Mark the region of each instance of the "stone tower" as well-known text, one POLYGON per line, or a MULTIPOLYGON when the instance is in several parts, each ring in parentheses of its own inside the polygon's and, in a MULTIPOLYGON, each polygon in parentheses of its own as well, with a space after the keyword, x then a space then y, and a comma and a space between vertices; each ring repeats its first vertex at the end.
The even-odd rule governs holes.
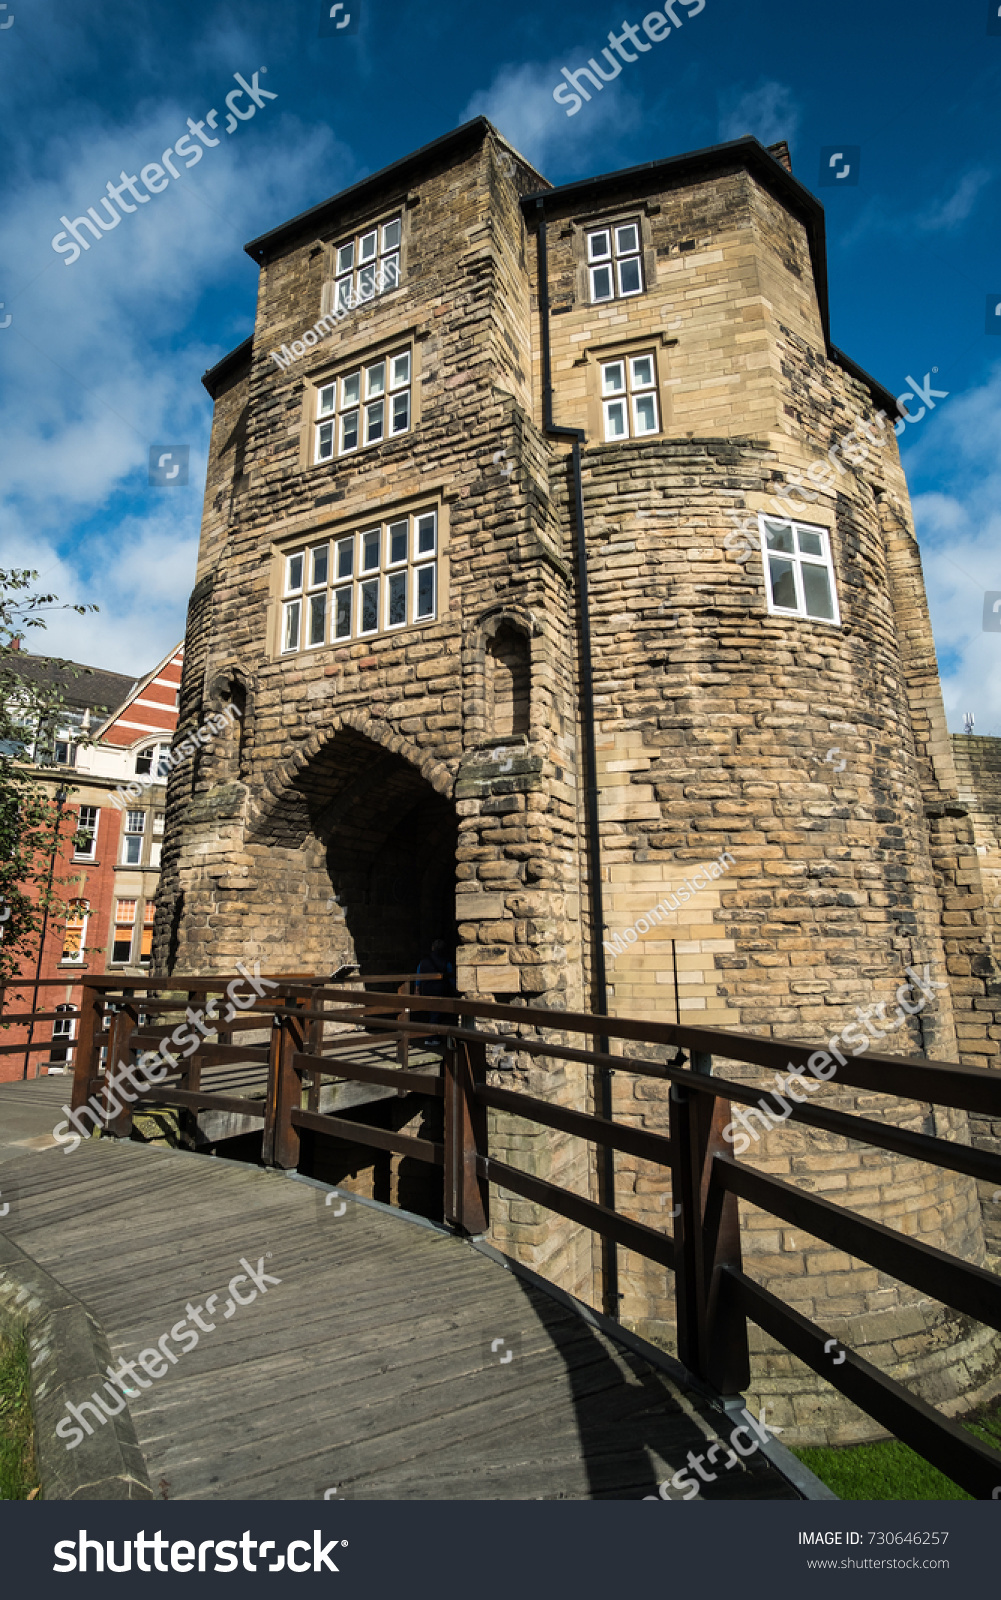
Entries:
MULTIPOLYGON (((480 118, 250 243, 261 278, 254 334, 204 377, 215 407, 200 553, 186 640, 182 732, 231 701, 242 719, 171 776, 156 943, 159 971, 220 971, 247 957, 267 969, 409 971, 436 934, 456 941, 459 989, 468 995, 562 1008, 584 1005, 652 1019, 684 1021, 821 1043, 883 1015, 910 967, 945 984, 880 1047, 984 1066, 998 1057, 997 988, 975 831, 998 814, 972 792, 982 774, 967 760, 962 793, 945 721, 917 545, 897 449, 898 403, 829 341, 823 209, 788 171, 788 150, 748 139, 554 189, 480 118)), ((996 1360, 992 1334, 746 1207, 744 1249, 753 1274, 932 1400, 956 1403, 988 1380, 996 1360)), ((816 1134, 777 1129, 745 1156, 919 1238, 982 1262, 986 1243, 975 1183, 816 1134)), ((588 1236, 525 1202, 497 1202, 493 1232, 503 1246, 593 1302, 602 1292, 588 1236)), ((860 1415, 762 1339, 756 1387, 793 1438, 857 1437, 860 1415)), ((584 1146, 513 1122, 496 1127, 492 1147, 522 1166, 585 1188, 598 1182, 584 1146)), ((620 1252, 620 1315, 649 1336, 671 1343, 672 1307, 660 1270, 620 1252)), ((615 1204, 643 1221, 664 1222, 664 1183, 653 1167, 617 1157, 615 1204)), ((615 1075, 614 1111, 655 1130, 667 1122, 661 1084, 615 1075)), ((579 1105, 592 1086, 502 1057, 534 1092, 579 1105)), ((882 1113, 969 1138, 966 1120, 895 1104, 882 1113)), ((834 1079, 823 1095, 855 1105, 834 1079)))

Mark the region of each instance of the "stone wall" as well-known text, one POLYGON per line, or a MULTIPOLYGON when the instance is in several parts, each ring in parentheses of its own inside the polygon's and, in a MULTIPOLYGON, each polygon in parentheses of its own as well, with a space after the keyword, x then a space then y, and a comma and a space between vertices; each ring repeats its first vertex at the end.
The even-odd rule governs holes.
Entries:
MULTIPOLYGON (((158 970, 222 971, 244 956, 271 968, 405 970, 450 916, 463 994, 566 1009, 593 1002, 592 936, 610 948, 610 1004, 619 1015, 681 1019, 818 1044, 882 1013, 913 966, 948 984, 882 1048, 995 1065, 998 993, 984 907, 984 872, 1001 866, 993 792, 949 742, 904 474, 878 390, 838 359, 827 341, 810 209, 770 167, 723 152, 708 171, 627 174, 616 189, 551 197, 547 210, 555 421, 586 429, 582 474, 591 599, 605 929, 592 931, 585 830, 572 483, 567 445, 544 437, 535 215, 526 226, 517 198, 546 184, 481 122, 355 188, 261 246, 256 334, 211 381, 216 400, 202 543, 186 648, 182 730, 226 697, 245 708, 240 728, 172 776, 156 937, 158 970), (285 655, 279 638, 282 553, 421 507, 438 514, 439 607, 432 623, 285 655), (313 463, 317 389, 350 367, 404 344, 413 352, 413 427, 368 451, 313 463), (760 553, 738 562, 733 524, 775 508, 827 531, 834 554, 840 625, 769 613, 760 553), (394 211, 402 217, 403 279, 283 371, 271 358, 331 305, 333 247, 394 211), (653 351, 661 425, 655 438, 604 444, 600 363, 653 351), (640 225, 645 293, 592 307, 587 286, 587 228, 628 216, 640 225)), ((744 1207, 745 1250, 754 1276, 935 1400, 952 1405, 990 1379, 995 1339, 867 1268, 744 1207)), ((776 1128, 746 1158, 946 1250, 986 1259, 975 1184, 812 1133, 776 1128)), ((494 1192, 492 1235, 502 1247, 597 1304, 604 1286, 589 1235, 512 1196, 494 1192)), ((764 1338, 755 1346, 755 1391, 793 1438, 845 1438, 861 1428, 857 1414, 764 1338)), ((594 1195, 598 1172, 580 1141, 495 1117, 490 1147, 502 1159, 594 1195)), ((622 1317, 655 1339, 673 1342, 673 1298, 661 1272, 621 1252, 622 1317)), ((577 1067, 542 1067, 513 1049, 491 1055, 494 1078, 567 1105, 592 1105, 594 1086, 577 1067)), ((660 1170, 619 1157, 616 1201, 628 1215, 666 1226, 671 1196, 660 1170)), ((967 1119, 841 1089, 835 1077, 819 1098, 966 1140, 967 1119)), ((666 1086, 616 1074, 615 1113, 633 1124, 667 1131, 666 1086)))

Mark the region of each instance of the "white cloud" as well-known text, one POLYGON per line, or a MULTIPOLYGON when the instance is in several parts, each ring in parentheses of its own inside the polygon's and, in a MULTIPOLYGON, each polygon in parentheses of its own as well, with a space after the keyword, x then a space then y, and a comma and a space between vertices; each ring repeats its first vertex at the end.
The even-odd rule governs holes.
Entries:
POLYGON ((962 177, 952 194, 945 200, 938 203, 916 218, 917 225, 926 231, 946 231, 964 222, 971 213, 981 190, 991 179, 992 175, 988 169, 977 168, 962 177))
POLYGON ((584 81, 593 96, 571 117, 567 116, 568 107, 553 100, 553 89, 566 82, 561 69, 565 64, 572 69, 588 60, 586 51, 579 46, 546 63, 501 66, 488 88, 474 92, 460 116, 460 123, 482 114, 543 174, 547 163, 557 160, 565 172, 607 168, 608 131, 613 128, 617 136, 635 126, 640 115, 636 101, 615 93, 615 80, 599 93, 584 81))
POLYGON ((987 591, 1001 592, 1001 466, 996 445, 1001 422, 1001 365, 981 387, 937 403, 936 412, 902 437, 913 436, 904 459, 909 478, 928 476, 945 486, 932 493, 915 492, 913 506, 942 677, 943 693, 951 731, 962 731, 962 714, 970 709, 976 714, 976 732, 1001 738, 1001 633, 983 631, 984 598, 987 591))
POLYGON ((791 89, 775 80, 765 80, 753 89, 741 92, 736 88, 720 93, 719 139, 724 142, 751 134, 766 146, 785 138, 792 146, 799 126, 799 111, 791 89))
POLYGON ((258 270, 243 252, 243 242, 356 179, 358 164, 327 126, 309 127, 283 106, 284 87, 276 74, 259 81, 280 94, 227 137, 224 100, 237 70, 250 82, 257 57, 235 34, 216 39, 212 56, 228 60, 212 98, 199 105, 147 101, 129 124, 111 124, 86 111, 75 121, 72 140, 57 132, 35 154, 32 169, 45 175, 8 192, 0 222, 0 258, 19 263, 19 283, 5 278, 4 297, 13 322, 0 332, 7 381, 0 407, 0 439, 3 443, 4 564, 44 568, 46 585, 66 600, 99 602, 99 618, 57 615, 34 646, 124 672, 145 672, 183 632, 187 597, 193 579, 211 410, 200 375, 252 330, 258 270), (155 195, 69 265, 49 247, 64 214, 73 219, 99 203, 107 185, 153 161, 212 106, 217 106, 219 146, 205 149, 201 161, 155 195), (190 487, 158 491, 147 483, 148 451, 154 443, 190 446, 190 487), (212 345, 188 332, 208 295, 226 308, 212 316, 220 341, 212 345))

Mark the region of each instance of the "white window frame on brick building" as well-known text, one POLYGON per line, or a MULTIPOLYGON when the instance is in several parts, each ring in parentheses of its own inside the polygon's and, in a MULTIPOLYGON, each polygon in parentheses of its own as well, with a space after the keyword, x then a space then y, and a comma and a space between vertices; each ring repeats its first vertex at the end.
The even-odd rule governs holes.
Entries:
POLYGON ((65 1072, 68 1066, 72 1065, 74 1055, 73 1044, 78 1016, 77 1009, 73 1004, 65 1003, 54 1006, 55 1011, 64 1014, 53 1020, 48 1070, 49 1074, 65 1072))
POLYGON ((772 615, 793 617, 840 626, 841 621, 829 531, 824 527, 759 513, 758 522, 768 610, 772 615), (825 599, 832 614, 824 614, 825 599))
POLYGON ((601 304, 624 298, 630 298, 644 293, 642 229, 638 218, 606 224, 599 229, 589 229, 586 234, 586 255, 591 304, 601 304))
POLYGON ((438 618, 439 514, 437 508, 427 506, 304 545, 282 554, 282 602, 279 653, 287 657, 311 650, 434 623, 438 618))
POLYGON ((74 861, 95 861, 96 855, 100 809, 90 805, 80 805, 78 813, 78 821, 77 840, 86 837, 86 842, 74 844, 74 861))
POLYGON ((121 864, 133 866, 142 865, 143 843, 146 831, 146 811, 128 809, 126 813, 122 844, 121 864))
POLYGON ((412 414, 413 351, 408 345, 368 362, 356 364, 343 373, 318 385, 316 391, 313 458, 314 464, 320 464, 390 440, 410 431, 412 414))
POLYGON ((599 368, 604 440, 611 443, 654 436, 660 433, 660 409, 658 391, 656 355, 651 350, 600 361, 599 368))
POLYGON ((399 286, 401 273, 402 214, 397 214, 357 234, 334 247, 335 280, 335 310, 347 310, 399 286))

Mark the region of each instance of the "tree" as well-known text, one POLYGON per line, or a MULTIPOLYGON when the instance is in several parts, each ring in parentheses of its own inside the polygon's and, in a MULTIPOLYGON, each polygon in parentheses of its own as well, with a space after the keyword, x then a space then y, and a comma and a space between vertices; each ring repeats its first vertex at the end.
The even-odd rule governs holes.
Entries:
MULTIPOLYGON (((58 681, 37 681, 18 670, 21 646, 29 628, 46 628, 46 615, 57 610, 72 610, 81 615, 99 610, 96 605, 60 603, 55 595, 33 591, 39 573, 28 569, 0 570, 0 982, 21 975, 24 962, 39 954, 38 937, 50 915, 65 914, 66 909, 54 869, 62 842, 76 837, 76 817, 64 809, 65 791, 61 800, 47 792, 51 781, 41 778, 38 767, 53 757, 55 743, 77 720, 58 681)), ((50 662, 64 679, 81 677, 89 670, 53 657, 50 662)), ((73 736, 76 744, 88 742, 85 729, 73 736)))

